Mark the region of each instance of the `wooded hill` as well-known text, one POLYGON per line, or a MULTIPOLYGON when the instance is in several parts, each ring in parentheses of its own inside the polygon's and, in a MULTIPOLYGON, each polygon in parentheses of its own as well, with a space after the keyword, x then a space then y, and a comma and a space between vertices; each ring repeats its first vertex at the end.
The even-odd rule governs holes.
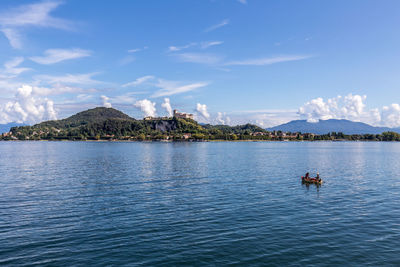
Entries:
POLYGON ((194 140, 192 139, 201 140, 217 139, 226 140, 237 140, 241 136, 247 135, 248 140, 253 133, 258 132, 266 134, 267 131, 255 125, 248 124, 246 125, 233 127, 221 125, 200 125, 195 120, 177 118, 173 117, 169 118, 157 118, 146 120, 137 120, 127 115, 122 112, 112 108, 99 107, 81 112, 62 120, 48 121, 31 126, 16 127, 10 128, 11 135, 2 136, 4 140, 12 139, 25 140, 132 140, 194 140))
POLYGON ((132 118, 118 110, 111 108, 100 107, 81 112, 65 119, 44 122, 31 126, 12 127, 9 133, 0 134, 0 140, 130 140, 134 141, 153 140, 171 140, 175 141, 208 140, 268 140, 281 141, 285 140, 296 141, 308 140, 312 141, 325 140, 378 141, 400 141, 400 134, 390 131, 379 134, 357 134, 347 135, 342 132, 332 132, 325 134, 314 134, 309 131, 301 132, 268 131, 252 124, 248 124, 236 126, 218 125, 200 125, 195 120, 172 117, 168 118, 157 118, 138 120, 132 118))

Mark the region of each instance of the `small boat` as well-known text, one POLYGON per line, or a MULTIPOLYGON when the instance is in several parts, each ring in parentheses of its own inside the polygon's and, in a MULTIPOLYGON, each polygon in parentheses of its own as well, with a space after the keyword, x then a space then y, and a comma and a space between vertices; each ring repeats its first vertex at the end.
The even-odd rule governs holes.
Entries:
POLYGON ((323 182, 323 180, 322 179, 312 178, 311 177, 307 178, 302 176, 301 178, 302 182, 302 183, 313 184, 321 185, 323 182))

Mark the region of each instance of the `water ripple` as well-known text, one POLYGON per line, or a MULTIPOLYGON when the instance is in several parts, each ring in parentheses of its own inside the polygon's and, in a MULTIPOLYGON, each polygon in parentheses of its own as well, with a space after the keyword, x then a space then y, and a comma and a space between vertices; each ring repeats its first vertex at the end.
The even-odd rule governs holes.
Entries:
POLYGON ((298 143, 250 142, 240 143, 191 143, 43 142, 0 142, 0 245, 0 265, 20 266, 89 265, 103 266, 118 265, 155 266, 244 265, 265 266, 400 265, 400 144, 396 143, 304 142, 298 143), (306 171, 320 172, 325 182, 321 187, 301 185, 300 178, 306 171))

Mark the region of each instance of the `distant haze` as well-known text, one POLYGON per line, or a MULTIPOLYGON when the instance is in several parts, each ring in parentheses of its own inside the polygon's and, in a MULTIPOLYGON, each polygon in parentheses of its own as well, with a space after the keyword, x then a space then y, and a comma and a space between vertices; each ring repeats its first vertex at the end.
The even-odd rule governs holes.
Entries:
POLYGON ((280 125, 266 129, 272 131, 273 131, 294 132, 310 133, 319 134, 326 134, 332 132, 341 132, 345 134, 379 134, 386 131, 391 131, 400 132, 400 128, 379 127, 375 127, 364 123, 345 120, 329 119, 331 120, 320 120, 314 123, 303 120, 296 120, 280 125))

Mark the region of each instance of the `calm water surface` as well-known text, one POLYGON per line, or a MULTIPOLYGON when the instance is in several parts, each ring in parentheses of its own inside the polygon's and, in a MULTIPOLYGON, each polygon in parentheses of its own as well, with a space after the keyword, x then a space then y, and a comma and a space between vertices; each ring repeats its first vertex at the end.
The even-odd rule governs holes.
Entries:
POLYGON ((331 265, 400 265, 400 143, 322 142, 306 143, 266 142, 173 143, 62 142, 0 142, 0 265, 50 265, 99 266, 122 265, 132 266, 209 265, 261 265, 281 266, 296 265, 320 266, 331 265), (321 187, 301 185, 300 178, 306 171, 319 172, 326 183, 321 187))

